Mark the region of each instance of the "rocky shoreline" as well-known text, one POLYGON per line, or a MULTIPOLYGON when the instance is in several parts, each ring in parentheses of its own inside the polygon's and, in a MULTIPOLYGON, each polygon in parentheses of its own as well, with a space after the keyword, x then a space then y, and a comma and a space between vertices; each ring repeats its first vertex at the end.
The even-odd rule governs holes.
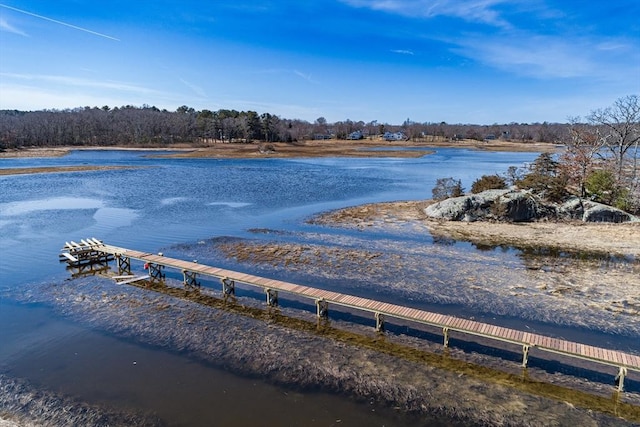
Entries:
POLYGON ((577 197, 571 197, 561 203, 552 203, 545 201, 529 190, 509 189, 488 190, 475 194, 471 194, 450 198, 433 203, 426 207, 424 212, 428 218, 470 222, 491 220, 510 223, 515 222, 550 221, 573 221, 609 223, 640 222, 639 218, 617 208, 577 197))
POLYGON ((618 223, 587 223, 576 220, 544 221, 523 222, 519 223, 489 220, 476 222, 429 218, 425 212, 435 201, 405 201, 369 204, 342 209, 325 213, 312 218, 310 222, 335 227, 365 230, 410 228, 418 232, 427 232, 440 237, 470 242, 475 244, 494 246, 506 245, 518 248, 543 247, 570 252, 588 252, 626 256, 640 258, 640 222, 618 223))

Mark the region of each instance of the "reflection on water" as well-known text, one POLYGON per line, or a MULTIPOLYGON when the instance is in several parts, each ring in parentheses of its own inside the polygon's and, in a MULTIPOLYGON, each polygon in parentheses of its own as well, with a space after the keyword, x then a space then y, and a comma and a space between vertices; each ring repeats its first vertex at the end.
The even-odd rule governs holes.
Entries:
MULTIPOLYGON (((51 239, 53 235, 71 233, 82 227, 88 232, 115 229, 130 226, 139 214, 133 209, 113 207, 107 207, 104 200, 92 198, 63 196, 50 198, 9 202, 0 204, 0 227, 12 241, 13 250, 21 250, 15 245, 28 241, 38 240, 40 245, 44 239, 51 239)), ((0 245, 7 244, 8 240, 2 238, 0 245)))
MULTIPOLYGON (((78 164, 152 166, 147 168, 114 171, 10 176, 0 177, 0 274, 3 288, 30 292, 30 282, 58 283, 69 277, 56 259, 63 242, 94 236, 111 244, 154 252, 176 245, 223 236, 238 238, 256 237, 250 230, 272 230, 295 241, 302 231, 309 237, 318 228, 304 223, 304 219, 321 211, 379 201, 428 199, 437 178, 455 176, 468 188, 473 180, 486 173, 495 173, 533 160, 537 153, 495 153, 439 149, 436 154, 416 159, 267 159, 251 160, 155 159, 131 152, 79 152, 57 159, 0 159, 0 167, 56 166, 78 164)), ((367 415, 371 408, 340 404, 326 396, 302 393, 291 396, 258 380, 245 381, 203 366, 196 366, 185 358, 113 339, 90 329, 76 335, 66 333, 74 328, 49 311, 44 314, 29 306, 9 307, 0 300, 0 367, 51 389, 61 388, 81 398, 120 404, 125 395, 132 406, 164 413, 169 418, 180 419, 182 408, 189 407, 206 419, 212 401, 220 401, 219 411, 248 395, 240 412, 266 414, 265 401, 279 395, 281 401, 306 406, 323 423, 336 422, 335 416, 356 411, 351 416, 354 424, 364 425, 376 420, 367 415), (58 365, 56 372, 42 372, 16 360, 30 360, 32 367, 58 365), (25 318, 41 318, 39 322, 9 322, 10 318, 25 318), (101 378, 100 391, 88 378, 101 378), (59 329, 42 327, 60 321, 59 329), (197 390, 209 390, 207 396, 198 395, 197 390), (38 344, 39 352, 32 352, 34 342, 38 344), (136 377, 128 383, 128 374, 136 377)), ((402 237, 415 242, 416 252, 426 247, 442 247, 458 253, 483 253, 470 246, 442 240, 434 241, 427 235, 414 234, 402 237)), ((359 244, 375 250, 377 236, 359 232, 359 244)), ((512 253, 496 254, 491 258, 521 266, 523 262, 512 253)), ((335 239, 350 238, 355 232, 331 230, 335 239)), ((292 424, 309 423, 308 417, 290 418, 292 424)), ((291 272, 272 271, 278 278, 287 279, 291 272)), ((313 272, 306 271, 304 277, 313 285, 313 272)), ((433 260, 434 265, 447 262, 442 258, 433 260)), ((387 254, 401 260, 402 254, 387 254)), ((445 272, 438 280, 448 281, 445 272)), ((184 419, 180 423, 189 424, 192 420, 184 419)), ((322 274, 314 279, 322 282, 322 274)), ((363 282, 357 286, 372 286, 363 282)))
POLYGON ((107 227, 116 228, 130 226, 139 215, 135 210, 123 208, 101 208, 96 211, 93 217, 96 222, 96 227, 100 227, 103 229, 107 227))
POLYGON ((51 323, 61 331, 65 328, 73 330, 73 334, 53 334, 50 340, 40 340, 37 346, 30 346, 30 351, 13 361, 9 374, 18 378, 29 378, 32 385, 50 388, 53 383, 57 389, 74 396, 81 396, 88 401, 109 406, 116 402, 126 410, 155 414, 171 425, 194 426, 208 426, 212 425, 237 426, 330 425, 339 420, 345 425, 402 425, 403 421, 388 414, 378 414, 370 407, 325 394, 307 394, 267 384, 256 379, 237 376, 220 369, 214 369, 182 354, 162 351, 78 328, 61 321, 47 321, 46 314, 36 309, 35 313, 41 322, 51 323), (56 355, 56 361, 51 360, 51 355, 56 355))
POLYGON ((97 199, 66 197, 55 197, 46 199, 18 201, 0 204, 0 216, 13 216, 22 215, 38 211, 59 210, 94 209, 98 209, 103 207, 103 202, 97 199))
POLYGON ((207 204, 210 206, 226 206, 232 208, 239 208, 249 206, 251 205, 251 203, 237 202, 212 202, 207 204))
POLYGON ((169 198, 161 199, 160 202, 161 205, 171 205, 180 203, 184 202, 188 200, 186 197, 171 197, 173 198, 169 198))

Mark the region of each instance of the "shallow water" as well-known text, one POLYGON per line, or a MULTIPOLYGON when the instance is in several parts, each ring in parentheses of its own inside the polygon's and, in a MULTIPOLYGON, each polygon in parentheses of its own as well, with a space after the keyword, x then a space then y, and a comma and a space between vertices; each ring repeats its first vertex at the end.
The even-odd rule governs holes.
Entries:
POLYGON ((200 426, 215 425, 236 426, 259 425, 271 426, 294 425, 333 425, 338 420, 346 425, 399 425, 405 421, 388 411, 381 411, 369 405, 352 402, 333 395, 309 392, 305 393, 270 385, 257 378, 241 377, 198 361, 179 353, 164 351, 83 328, 61 319, 49 319, 44 308, 32 307, 28 312, 6 304, 1 309, 7 314, 13 315, 16 322, 39 323, 40 333, 48 337, 29 344, 29 350, 21 353, 20 358, 13 358, 4 351, 2 355, 12 361, 6 374, 20 378, 28 378, 32 386, 56 390, 65 395, 79 396, 89 402, 108 406, 116 403, 124 410, 154 414, 172 425, 200 426))
MULTIPOLYGON (((29 292, 30 284, 44 281, 57 283, 70 277, 56 259, 63 242, 94 236, 111 244, 154 252, 169 251, 176 245, 225 236, 256 239, 256 229, 287 233, 294 242, 320 232, 333 234, 337 239, 359 236, 358 246, 373 245, 383 236, 345 230, 329 230, 305 224, 305 218, 322 211, 377 201, 427 199, 437 178, 452 176, 461 179, 466 189, 481 174, 501 172, 537 157, 531 153, 494 153, 438 148, 436 154, 417 159, 374 159, 230 160, 146 158, 142 153, 122 151, 80 151, 61 158, 41 159, 0 159, 0 167, 19 167, 79 165, 126 165, 143 167, 129 170, 6 176, 0 177, 0 295, 29 292)), ((118 339, 102 331, 71 322, 52 307, 17 304, 3 296, 0 302, 0 367, 11 375, 31 381, 35 386, 69 395, 85 401, 154 413, 172 425, 207 425, 213 415, 223 425, 296 425, 305 424, 330 425, 340 420, 347 425, 399 425, 408 423, 383 409, 356 403, 333 395, 281 389, 258 379, 247 379, 195 362, 186 356, 118 339)), ((492 253, 493 262, 523 263, 516 253, 511 251, 492 253)), ((573 333, 598 341, 617 338, 574 329, 573 333)), ((447 248, 462 254, 479 251, 470 245, 456 244, 447 248)), ((429 235, 409 236, 418 245, 435 245, 429 235)), ((287 280, 294 276, 285 271, 270 271, 277 278, 287 280)), ((373 283, 360 283, 363 294, 374 293, 373 283)), ((469 307, 442 306, 443 310, 468 312, 469 307)), ((239 267, 231 261, 221 259, 220 263, 239 267)), ((313 284, 313 275, 305 275, 308 284, 313 284)))

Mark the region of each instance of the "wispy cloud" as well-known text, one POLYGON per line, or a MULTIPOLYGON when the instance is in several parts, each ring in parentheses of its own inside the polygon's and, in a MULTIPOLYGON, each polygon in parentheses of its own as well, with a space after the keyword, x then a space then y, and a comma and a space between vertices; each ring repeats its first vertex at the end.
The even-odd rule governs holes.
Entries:
POLYGON ((179 81, 189 88, 197 95, 203 98, 207 98, 207 96, 204 90, 199 86, 193 84, 181 78, 180 77, 179 81))
POLYGON ((410 50, 405 50, 399 49, 397 50, 391 50, 392 53, 395 53, 403 55, 408 55, 413 56, 414 54, 414 52, 410 50))
POLYGON ((0 92, 4 96, 0 96, 0 109, 19 109, 28 110, 52 108, 56 109, 75 108, 83 106, 122 105, 137 105, 152 104, 159 108, 173 109, 180 105, 200 102, 203 98, 191 99, 182 93, 172 93, 127 83, 112 81, 98 81, 72 77, 45 75, 35 75, 0 73, 0 92))
POLYGON ((55 84, 73 87, 78 87, 104 89, 142 94, 150 94, 148 95, 159 94, 155 90, 127 83, 114 81, 100 81, 74 77, 50 75, 28 74, 6 73, 0 73, 0 77, 4 79, 11 79, 19 81, 40 82, 50 84, 55 84))
POLYGON ((595 49, 603 51, 614 51, 629 50, 629 44, 624 42, 616 41, 603 41, 595 45, 595 49))
POLYGON ((317 84, 319 82, 312 78, 312 73, 305 73, 296 69, 276 68, 271 68, 269 69, 265 69, 254 71, 255 73, 262 74, 292 74, 305 80, 310 83, 317 84))
POLYGON ((441 0, 437 1, 429 0, 342 0, 342 2, 353 7, 365 8, 390 13, 411 17, 431 18, 439 16, 446 16, 459 18, 466 21, 483 23, 501 27, 512 27, 501 15, 495 8, 501 4, 510 3, 506 0, 441 0))
POLYGON ((114 37, 91 30, 71 24, 40 15, 24 10, 13 7, 0 3, 0 7, 15 11, 26 15, 34 17, 54 23, 74 29, 98 36, 116 41, 120 41, 119 39, 114 37))
POLYGON ((293 73, 298 76, 311 83, 317 84, 318 82, 313 79, 311 74, 306 74, 302 72, 297 70, 293 70, 293 73))
MULTIPOLYGON (((634 41, 603 36, 587 30, 578 35, 567 22, 567 17, 564 11, 548 4, 543 0, 522 1, 492 0, 339 0, 352 7, 363 8, 413 19, 430 20, 439 17, 447 17, 464 21, 460 31, 437 32, 433 29, 423 34, 423 38, 446 43, 454 53, 484 65, 516 75, 540 79, 593 78, 612 81, 618 79, 630 80, 629 75, 638 69, 629 65, 637 62, 640 55, 637 49, 632 48, 634 41)), ((404 50, 392 50, 398 54, 411 54, 404 50)), ((421 42, 417 36, 414 41, 421 42)))
POLYGON ((592 38, 533 35, 526 33, 510 32, 509 37, 484 36, 477 34, 453 42, 459 47, 453 48, 454 52, 495 68, 515 74, 543 79, 554 78, 580 78, 585 77, 612 80, 627 78, 626 73, 631 67, 624 67, 625 61, 637 61, 639 56, 628 43, 611 41, 600 44, 592 38), (611 66, 618 63, 621 66, 611 66))
POLYGON ((28 36, 26 33, 8 23, 4 18, 0 18, 0 31, 8 32, 11 33, 23 36, 28 36))
POLYGON ((37 87, 26 85, 22 85, 10 84, 0 80, 0 91, 3 95, 0 99, 0 109, 17 109, 21 110, 54 109, 74 108, 82 106, 95 105, 95 106, 110 105, 112 106, 134 104, 129 97, 120 97, 110 91, 104 94, 96 95, 83 91, 59 90, 55 88, 47 87, 37 87))

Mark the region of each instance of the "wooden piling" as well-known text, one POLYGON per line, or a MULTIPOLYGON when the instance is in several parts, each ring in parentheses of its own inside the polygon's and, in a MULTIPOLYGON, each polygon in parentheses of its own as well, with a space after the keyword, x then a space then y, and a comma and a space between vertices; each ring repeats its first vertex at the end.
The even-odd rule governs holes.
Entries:
POLYGON ((192 262, 166 257, 161 254, 154 254, 108 245, 97 239, 82 239, 80 244, 73 241, 65 243, 60 256, 61 262, 66 262, 70 266, 79 266, 96 262, 108 263, 112 259, 116 259, 119 274, 131 274, 131 259, 139 260, 146 264, 150 271, 153 265, 154 278, 160 278, 161 270, 166 267, 183 271, 185 287, 200 287, 196 277, 200 275, 219 278, 222 282, 224 295, 235 294, 235 284, 240 283, 261 288, 265 291, 267 306, 277 306, 279 293, 282 292, 315 300, 318 319, 327 319, 329 303, 374 314, 376 321, 375 327, 377 331, 383 331, 386 318, 394 318, 440 328, 443 332, 443 344, 446 349, 449 345, 449 336, 452 331, 521 346, 523 355, 522 366, 525 371, 529 361, 529 353, 532 348, 618 368, 618 373, 615 379, 616 390, 622 392, 624 388, 624 381, 629 371, 640 372, 640 356, 545 336, 456 317, 325 290, 199 264, 196 260, 192 262))

